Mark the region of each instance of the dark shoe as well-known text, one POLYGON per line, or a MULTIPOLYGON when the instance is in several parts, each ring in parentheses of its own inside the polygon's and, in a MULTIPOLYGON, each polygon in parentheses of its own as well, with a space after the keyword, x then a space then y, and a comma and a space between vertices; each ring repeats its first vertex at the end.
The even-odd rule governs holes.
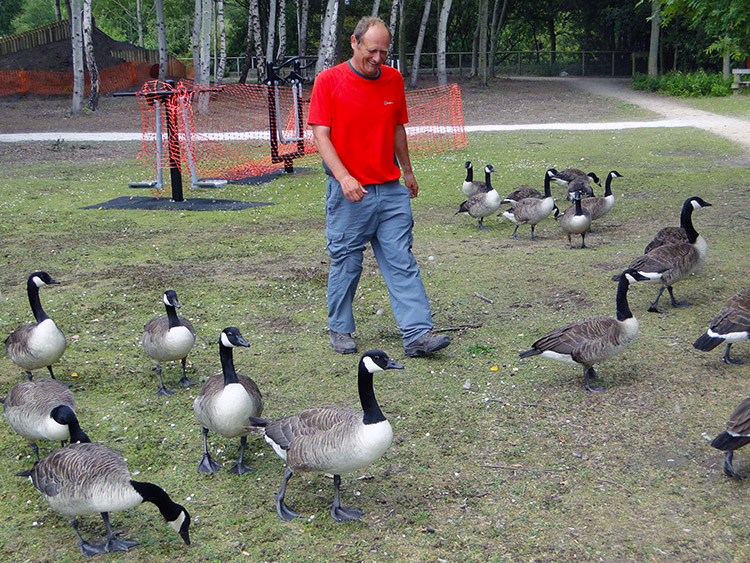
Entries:
POLYGON ((416 340, 404 347, 405 355, 409 357, 422 357, 444 348, 450 344, 451 340, 447 335, 436 335, 432 331, 428 331, 416 340))
POLYGON ((330 330, 330 342, 334 351, 340 354, 349 354, 357 352, 357 345, 350 333, 340 333, 330 330))

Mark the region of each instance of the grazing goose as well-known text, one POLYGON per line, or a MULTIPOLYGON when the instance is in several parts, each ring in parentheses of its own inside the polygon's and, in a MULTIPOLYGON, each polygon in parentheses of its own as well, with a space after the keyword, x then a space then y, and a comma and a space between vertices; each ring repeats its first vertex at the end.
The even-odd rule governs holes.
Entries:
POLYGON ((572 323, 553 330, 535 342, 531 349, 520 354, 521 359, 538 355, 566 363, 583 366, 584 388, 589 391, 600 392, 604 391, 604 387, 591 385, 597 378, 593 366, 598 363, 611 359, 629 346, 638 333, 639 323, 630 310, 627 299, 627 294, 630 283, 644 280, 643 276, 634 270, 628 269, 623 272, 620 279, 616 296, 616 318, 608 317, 596 317, 572 323))
POLYGON ((611 189, 611 183, 613 178, 622 176, 619 172, 612 170, 607 176, 605 183, 605 192, 603 197, 589 197, 581 201, 582 207, 588 210, 591 216, 591 221, 596 221, 608 213, 614 207, 615 199, 611 189))
POLYGON ((69 387, 53 379, 38 379, 34 381, 24 381, 15 385, 10 391, 4 401, 4 415, 12 429, 31 444, 36 460, 40 458, 36 440, 60 441, 62 445, 68 439, 72 442, 89 441, 88 437, 81 429, 75 411, 75 400, 69 387))
POLYGON ((349 520, 358 520, 363 513, 359 509, 341 507, 339 495, 341 475, 370 465, 388 449, 392 440, 392 428, 378 405, 373 389, 373 373, 389 369, 404 369, 401 365, 395 363, 382 350, 370 350, 361 357, 358 370, 358 387, 362 411, 344 407, 309 408, 298 414, 273 421, 251 418, 250 423, 254 426, 265 427, 265 439, 287 464, 281 486, 276 496, 276 511, 283 520, 288 521, 299 516, 284 503, 287 482, 295 472, 326 472, 334 475, 334 496, 331 514, 336 521, 349 520))
POLYGON ((587 173, 580 169, 574 168, 567 168, 559 172, 556 171, 552 179, 552 181, 558 185, 563 187, 567 186, 570 182, 577 178, 587 176, 587 173))
POLYGON ((583 207, 580 192, 574 192, 574 202, 562 215, 560 222, 560 227, 567 236, 570 248, 574 248, 571 239, 571 234, 580 234, 582 238, 581 248, 588 248, 585 244, 585 236, 591 225, 591 214, 587 209, 583 207))
POLYGON ((732 463, 734 451, 749 443, 750 443, 750 397, 744 399, 731 415, 726 425, 726 430, 722 432, 712 440, 711 445, 715 448, 725 452, 725 458, 723 470, 726 475, 738 479, 744 479, 734 469, 732 463))
POLYGON ((693 229, 692 218, 692 212, 701 207, 712 206, 699 197, 691 197, 684 202, 681 210, 680 221, 681 227, 666 227, 660 230, 645 248, 644 254, 648 254, 652 250, 660 246, 671 244, 688 242, 688 238, 687 229, 693 229))
MULTIPOLYGON (((657 306, 664 289, 668 290, 673 308, 689 307, 689 303, 676 301, 673 294, 672 284, 685 279, 701 268, 705 260, 707 249, 706 240, 698 234, 689 218, 694 205, 704 207, 712 205, 699 198, 690 198, 683 206, 683 218, 687 217, 683 225, 686 230, 688 241, 660 246, 635 259, 630 263, 629 267, 636 270, 647 278, 648 282, 662 284, 655 301, 649 306, 648 311, 661 313, 657 306)), ((612 279, 616 281, 620 277, 615 275, 612 279)))
POLYGON ((466 161, 465 165, 466 175, 461 187, 463 193, 468 198, 476 194, 488 191, 486 182, 478 181, 473 180, 473 167, 471 161, 466 161))
POLYGON ((536 189, 524 184, 510 193, 501 202, 501 204, 510 204, 512 205, 523 199, 530 198, 543 199, 543 194, 536 189))
POLYGON ((145 353, 155 361, 159 384, 157 395, 168 396, 175 392, 165 387, 163 383, 161 362, 181 360, 182 366, 182 376, 178 383, 186 387, 196 384, 186 377, 186 357, 194 345, 196 333, 191 323, 182 316, 178 316, 175 309, 181 306, 174 290, 168 290, 162 295, 167 315, 154 317, 144 325, 142 343, 145 353))
POLYGON ((219 339, 220 356, 223 373, 212 376, 204 385, 194 402, 193 408, 198 419, 202 426, 203 440, 203 456, 198 465, 198 472, 213 474, 221 467, 208 453, 207 440, 209 429, 227 438, 241 436, 239 458, 235 465, 230 468, 230 472, 240 475, 253 469, 243 464, 248 431, 247 422, 249 417, 261 417, 264 404, 262 396, 255 382, 247 376, 236 374, 233 361, 233 348, 237 346, 249 347, 237 327, 228 327, 223 330, 219 339))
POLYGON ((23 325, 11 333, 5 341, 6 354, 13 362, 25 370, 29 380, 32 380, 32 371, 40 368, 47 367, 51 377, 55 378, 52 367, 63 355, 66 345, 66 339, 62 332, 43 310, 39 296, 39 288, 44 285, 56 285, 60 283, 52 278, 47 272, 37 271, 30 275, 27 282, 27 292, 30 305, 35 318, 37 322, 23 325))
POLYGON ((495 213, 500 208, 500 197, 498 193, 491 185, 490 175, 495 171, 493 166, 489 164, 485 168, 485 185, 486 191, 480 191, 474 194, 461 204, 459 209, 455 214, 465 214, 478 219, 478 228, 481 230, 489 230, 483 224, 483 218, 495 213))
POLYGON ((745 289, 730 299, 713 319, 708 330, 696 340, 693 345, 697 350, 710 351, 723 343, 727 344, 725 353, 722 359, 726 364, 739 365, 745 363, 740 358, 730 358, 730 349, 733 343, 750 339, 750 289, 745 289))
POLYGON ((531 240, 536 240, 534 233, 536 225, 551 214, 555 207, 554 199, 551 194, 551 179, 556 172, 552 167, 545 172, 544 187, 544 196, 542 199, 530 198, 523 199, 517 202, 509 209, 503 212, 502 215, 516 224, 512 236, 515 240, 520 240, 517 235, 517 230, 520 225, 525 224, 531 225, 531 240))
POLYGON ((593 189, 591 186, 591 182, 593 182, 600 186, 600 181, 596 174, 591 171, 588 175, 580 176, 570 181, 567 185, 567 193, 566 200, 573 201, 573 194, 577 191, 581 193, 582 198, 594 197, 593 189))
POLYGON ((171 528, 180 535, 186 544, 190 544, 189 536, 190 516, 184 507, 175 503, 163 489, 154 484, 132 480, 125 460, 112 449, 100 443, 76 443, 56 450, 36 463, 29 477, 51 508, 70 518, 70 523, 76 533, 81 553, 88 556, 116 551, 127 551, 139 542, 118 539, 112 529, 109 520, 109 512, 125 510, 136 506, 145 501, 154 503, 171 528), (78 529, 78 517, 82 515, 100 513, 105 524, 107 535, 105 543, 94 544, 84 541, 78 529))

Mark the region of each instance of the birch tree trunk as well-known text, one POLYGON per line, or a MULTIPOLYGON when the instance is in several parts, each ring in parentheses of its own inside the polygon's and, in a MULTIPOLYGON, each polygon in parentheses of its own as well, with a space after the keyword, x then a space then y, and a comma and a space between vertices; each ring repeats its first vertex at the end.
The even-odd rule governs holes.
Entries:
POLYGON ((373 17, 377 17, 379 12, 380 0, 374 0, 373 3, 373 7, 371 12, 371 16, 373 17))
POLYGON ((212 15, 213 0, 202 0, 201 19, 199 43, 200 47, 200 62, 201 66, 199 83, 206 85, 210 84, 211 60, 212 15))
MULTIPOLYGON (((477 24, 474 30, 473 38, 472 43, 472 52, 471 65, 469 75, 473 77, 477 76, 478 72, 478 56, 479 46, 480 24, 481 26, 480 17, 482 17, 478 13, 477 24)), ((481 0, 480 1, 481 6, 481 0)))
POLYGON ((92 11, 91 0, 83 0, 83 36, 86 66, 89 73, 90 85, 90 89, 88 106, 91 111, 97 111, 101 85, 94 53, 92 15, 92 11))
POLYGON ((429 18, 431 7, 431 0, 425 0, 425 5, 421 21, 414 54, 409 85, 410 88, 415 88, 417 85, 421 54, 426 28, 429 18))
POLYGON ((269 0, 269 11, 268 32, 266 48, 265 54, 267 62, 274 62, 274 51, 276 24, 277 0, 269 0))
POLYGON ((71 112, 75 114, 79 113, 83 107, 85 83, 82 26, 81 12, 82 6, 82 0, 71 0, 71 10, 70 14, 73 69, 73 91, 71 112))
POLYGON ((389 46, 388 61, 392 63, 392 57, 393 45, 394 41, 397 22, 398 11, 400 2, 399 0, 393 0, 391 11, 390 15, 389 28, 391 39, 391 45, 389 46))
POLYGON ((338 0, 328 0, 321 30, 320 46, 315 68, 315 73, 316 77, 322 70, 331 66, 330 64, 335 48, 335 38, 338 7, 338 0))
POLYGON ((446 42, 448 18, 449 18, 452 0, 443 0, 439 16, 438 24, 437 47, 437 64, 438 84, 442 86, 447 85, 446 50, 446 42))
POLYGON ((398 42, 398 52, 399 68, 403 76, 407 74, 408 70, 407 69, 406 44, 406 31, 405 20, 406 16, 405 9, 406 0, 401 0, 399 8, 398 42))
POLYGON ((658 63, 659 43, 660 21, 660 0, 652 0, 651 32, 650 33, 650 44, 648 60, 648 76, 658 76, 658 63))
POLYGON ((287 42, 286 29, 286 0, 279 0, 278 13, 278 41, 277 60, 282 61, 285 59, 286 55, 287 42))
POLYGON ((214 83, 218 85, 222 84, 226 66, 226 33, 224 13, 224 0, 216 0, 216 12, 217 34, 219 45, 219 50, 218 57, 215 52, 216 60, 216 64, 214 72, 214 83))
POLYGON ((159 69, 158 80, 163 81, 167 80, 168 68, 168 56, 166 34, 166 29, 164 17, 164 11, 163 0, 155 0, 155 8, 157 27, 159 58, 159 69))
POLYGON ((193 71, 193 77, 196 81, 200 80, 201 65, 200 60, 201 56, 200 43, 202 12, 202 0, 194 0, 194 13, 192 38, 193 71))

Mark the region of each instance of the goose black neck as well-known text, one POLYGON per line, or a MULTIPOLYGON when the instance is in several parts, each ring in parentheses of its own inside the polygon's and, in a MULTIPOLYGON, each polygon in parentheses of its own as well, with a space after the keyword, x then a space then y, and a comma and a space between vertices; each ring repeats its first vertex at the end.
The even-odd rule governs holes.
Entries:
POLYGON ((466 181, 468 182, 472 182, 473 180, 473 168, 474 167, 470 166, 465 170, 467 170, 466 175, 466 181))
POLYGON ((169 323, 169 327, 170 329, 181 325, 178 315, 174 306, 169 305, 165 305, 167 315, 169 323))
POLYGON ((375 396, 373 386, 373 374, 369 372, 362 362, 360 361, 358 376, 358 388, 361 405, 364 412, 363 424, 373 424, 387 420, 380 408, 375 396))
POLYGON ((81 428, 75 412, 67 405, 59 405, 50 412, 50 417, 59 424, 68 426, 70 435, 70 443, 74 443, 78 442, 85 443, 89 443, 90 439, 85 432, 83 432, 81 428))
POLYGON ((693 207, 692 201, 687 201, 683 206, 681 213, 681 220, 680 218, 681 227, 687 232, 688 240, 692 245, 697 241, 698 234, 693 225, 692 219, 693 207))
POLYGON ((182 510, 181 506, 173 502, 167 493, 160 487, 152 483, 146 482, 139 482, 134 480, 130 480, 131 485, 142 498, 144 502, 150 502, 156 505, 159 510, 166 521, 171 522, 175 521, 179 516, 182 510))
POLYGON ((575 199, 575 215, 578 216, 583 215, 581 199, 580 197, 576 198, 575 199))
POLYGON ((633 317, 633 315, 629 307, 627 296, 630 283, 626 275, 622 274, 619 280, 616 298, 616 316, 618 321, 624 321, 633 317))
POLYGON ((224 376, 224 385, 226 385, 239 382, 235 369, 233 361, 233 349, 220 343, 219 345, 220 351, 220 356, 223 374, 224 376))
POLYGON ((544 194, 545 198, 551 197, 551 177, 549 173, 549 172, 545 174, 544 187, 544 194))
POLYGON ((604 197, 607 197, 612 195, 611 186, 613 175, 609 174, 607 177, 605 184, 605 188, 604 197))
POLYGON ((39 323, 49 318, 42 307, 39 295, 39 287, 34 283, 33 279, 29 279, 27 285, 27 293, 30 306, 37 322, 39 323))
POLYGON ((486 170, 485 173, 485 180, 486 188, 488 192, 492 190, 493 189, 491 185, 491 172, 490 172, 486 170))

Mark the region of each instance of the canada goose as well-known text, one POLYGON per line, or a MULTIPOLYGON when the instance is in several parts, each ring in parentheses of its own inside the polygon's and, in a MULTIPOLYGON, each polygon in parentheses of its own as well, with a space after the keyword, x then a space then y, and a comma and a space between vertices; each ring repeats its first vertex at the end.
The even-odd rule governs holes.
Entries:
POLYGON ((577 178, 587 176, 587 173, 580 169, 574 168, 567 168, 557 172, 557 170, 551 180, 556 184, 565 187, 573 180, 577 178))
POLYGON ((466 214, 478 219, 478 228, 481 230, 489 230, 483 224, 483 218, 496 212, 500 206, 500 197, 497 191, 492 187, 490 178, 491 174, 495 171, 493 165, 489 164, 485 167, 485 181, 486 191, 480 191, 474 194, 461 204, 459 209, 455 214, 466 214))
POLYGON ((378 405, 373 389, 373 374, 383 370, 404 368, 392 360, 382 350, 370 350, 361 357, 358 370, 358 388, 362 411, 344 407, 309 408, 298 414, 273 421, 251 418, 251 426, 265 427, 265 439, 287 464, 281 486, 276 496, 276 511, 283 520, 288 521, 299 516, 284 503, 287 484, 294 472, 326 472, 334 475, 334 496, 331 514, 336 521, 349 520, 358 520, 363 513, 359 509, 341 507, 339 495, 341 474, 353 471, 369 465, 382 455, 392 442, 392 428, 378 405))
POLYGON ((75 411, 75 399, 68 386, 52 379, 38 379, 34 381, 24 381, 17 384, 11 389, 4 401, 4 415, 12 429, 31 444, 36 460, 40 458, 36 440, 64 441, 70 439, 71 443, 78 441, 89 441, 88 437, 81 429, 75 411))
MULTIPOLYGON (((689 303, 676 301, 673 295, 672 284, 685 279, 701 268, 705 260, 707 249, 706 240, 698 234, 689 218, 694 205, 703 207, 712 205, 699 198, 688 198, 683 207, 683 218, 687 217, 684 224, 688 238, 687 242, 663 245, 655 248, 648 253, 636 258, 630 263, 629 267, 636 270, 647 278, 648 282, 662 284, 655 301, 649 306, 648 311, 662 313, 658 308, 658 303, 665 287, 669 291, 672 307, 689 307, 689 303)), ((620 277, 615 275, 612 279, 616 281, 620 277)))
POLYGON ((461 187, 463 193, 468 198, 478 193, 488 192, 489 190, 485 181, 473 180, 473 166, 471 161, 466 161, 464 166, 466 170, 466 175, 461 187))
POLYGON ((501 202, 501 204, 510 204, 512 205, 523 199, 530 198, 543 199, 543 194, 536 189, 524 184, 510 193, 501 202))
POLYGON ((523 199, 514 204, 511 208, 503 212, 502 215, 516 224, 512 236, 515 240, 520 240, 517 235, 517 230, 520 225, 525 224, 531 225, 531 240, 536 240, 534 234, 536 224, 537 224, 550 215, 555 207, 554 199, 551 194, 550 183, 553 176, 557 171, 552 168, 545 171, 544 188, 544 196, 542 199, 530 198, 523 199))
POLYGON ((583 208, 580 192, 574 192, 574 202, 562 215, 560 222, 560 227, 567 236, 570 248, 574 248, 571 239, 571 234, 580 234, 582 238, 581 248, 588 248, 585 244, 585 236, 591 225, 591 213, 585 208, 583 208))
POLYGON ((235 465, 228 470, 239 475, 252 470, 244 464, 244 454, 248 432, 247 423, 248 417, 261 417, 264 403, 262 396, 255 382, 247 376, 236 374, 233 361, 233 348, 237 346, 249 347, 237 327, 227 327, 222 332, 219 339, 220 356, 223 373, 212 376, 204 385, 193 404, 193 408, 198 419, 202 426, 203 440, 203 456, 198 465, 198 473, 216 473, 220 466, 208 453, 207 440, 209 429, 227 438, 241 436, 239 458, 235 465))
POLYGON ((681 210, 680 221, 681 227, 666 227, 661 229, 649 243, 644 250, 644 254, 648 254, 652 250, 660 246, 671 244, 688 242, 687 229, 693 229, 692 218, 692 212, 701 207, 712 206, 699 197, 691 197, 684 202, 681 210))
POLYGON ((739 365, 745 363, 740 358, 730 358, 730 348, 734 342, 750 339, 750 289, 745 289, 730 299, 713 319, 708 330, 696 340, 693 346, 697 349, 704 351, 710 351, 722 343, 727 343, 725 354, 722 359, 726 364, 739 365))
POLYGON ((112 449, 100 443, 76 443, 56 450, 36 463, 29 477, 51 508, 70 518, 70 523, 76 533, 81 553, 88 556, 116 551, 127 551, 138 542, 116 538, 109 521, 109 512, 125 510, 145 502, 154 502, 171 528, 180 535, 186 544, 190 545, 189 528, 191 519, 187 510, 182 506, 173 502, 167 493, 155 484, 132 480, 125 460, 112 449), (105 524, 107 533, 106 541, 102 545, 85 542, 78 529, 78 517, 82 515, 100 513, 105 524))
POLYGON ((600 180, 596 174, 591 172, 586 175, 580 176, 570 181, 567 185, 567 194, 566 199, 573 202, 573 194, 577 191, 581 193, 581 197, 584 198, 593 197, 594 193, 591 184, 592 181, 600 186, 600 180))
POLYGON ((619 172, 612 170, 607 176, 605 183, 605 191, 603 197, 591 197, 581 200, 582 207, 588 210, 590 213, 592 221, 596 221, 608 213, 614 207, 615 199, 611 189, 611 183, 613 178, 622 176, 619 172))
POLYGON ((744 479, 734 469, 732 463, 734 451, 749 443, 750 443, 750 396, 742 401, 729 418, 726 426, 726 430, 722 432, 712 440, 711 445, 715 448, 725 452, 725 458, 723 470, 726 475, 738 479, 744 479))
POLYGON ((11 333, 5 341, 6 354, 13 362, 25 370, 29 380, 32 380, 32 371, 40 368, 47 367, 51 377, 55 378, 52 367, 63 355, 66 345, 66 339, 62 332, 43 310, 39 296, 39 288, 44 285, 56 285, 61 283, 52 278, 47 272, 37 271, 30 275, 27 282, 27 292, 30 305, 35 318, 37 322, 23 325, 11 333))
POLYGON ((186 357, 194 345, 196 333, 191 323, 182 316, 178 316, 175 309, 181 307, 175 291, 170 289, 164 292, 163 299, 167 315, 154 317, 145 324, 142 339, 142 343, 145 353, 155 361, 159 384, 157 395, 168 396, 175 392, 165 387, 163 383, 161 362, 181 360, 182 366, 182 376, 178 384, 188 387, 196 383, 188 379, 186 375, 186 357))
POLYGON ((566 363, 583 366, 584 388, 589 391, 600 392, 604 391, 604 387, 591 385, 597 379, 593 365, 612 358, 627 348, 638 334, 639 324, 629 308, 627 294, 630 283, 645 280, 643 276, 634 270, 628 269, 621 274, 616 296, 616 318, 608 317, 596 317, 572 323, 555 329, 535 342, 531 349, 520 354, 521 359, 538 355, 566 363))

